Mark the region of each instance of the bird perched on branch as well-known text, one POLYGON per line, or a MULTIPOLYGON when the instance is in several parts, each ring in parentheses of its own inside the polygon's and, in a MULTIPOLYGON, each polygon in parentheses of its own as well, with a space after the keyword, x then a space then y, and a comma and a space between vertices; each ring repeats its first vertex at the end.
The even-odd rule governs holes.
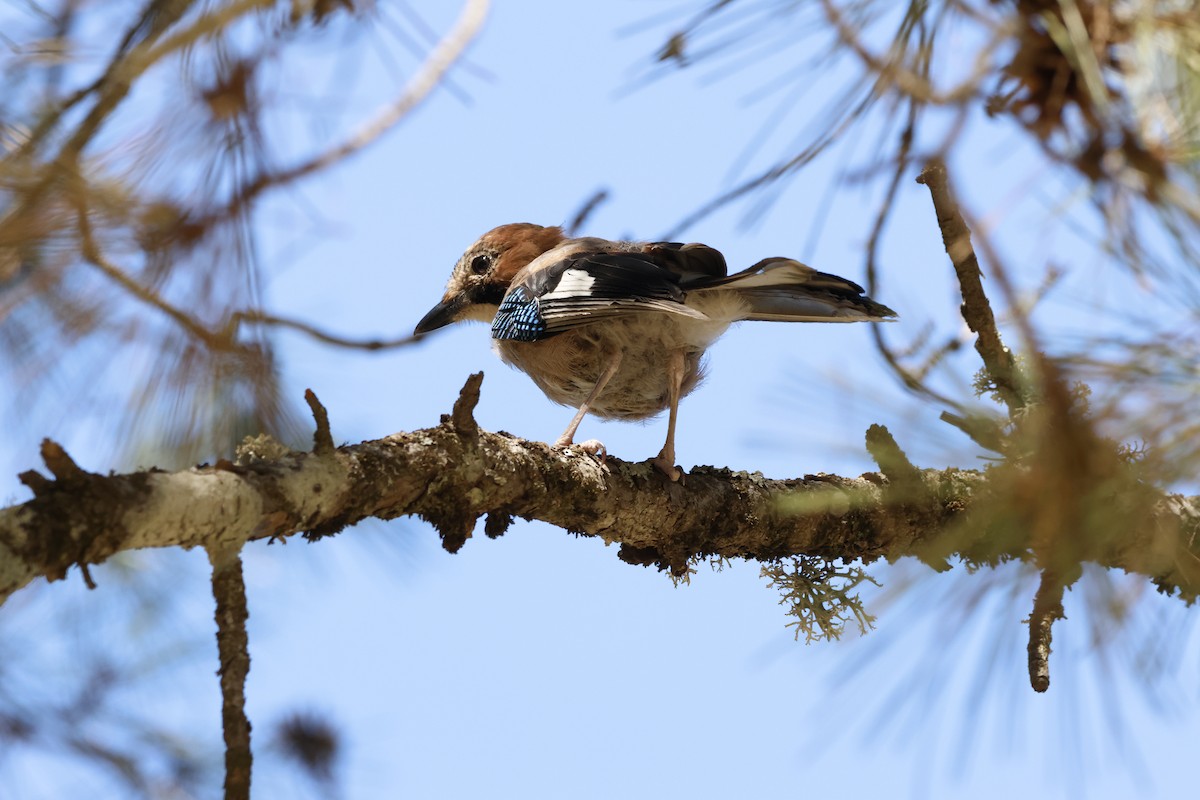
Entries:
MULTIPOLYGON (((653 464, 673 481, 682 475, 675 464, 674 441, 679 400, 694 390, 702 376, 702 357, 709 346, 734 322, 749 320, 800 322, 882 321, 896 316, 895 312, 865 296, 860 285, 786 258, 769 258, 730 276, 722 253, 705 245, 661 242, 644 243, 567 237, 560 228, 520 223, 495 227, 469 248, 454 267, 444 297, 415 327, 419 335, 464 319, 490 323, 495 347, 503 361, 525 372, 552 401, 579 409, 554 446, 571 446, 579 424, 587 413, 606 418, 644 419, 669 409, 667 440, 653 464)), ((594 454, 604 454, 603 445, 593 439, 578 446, 594 454)))

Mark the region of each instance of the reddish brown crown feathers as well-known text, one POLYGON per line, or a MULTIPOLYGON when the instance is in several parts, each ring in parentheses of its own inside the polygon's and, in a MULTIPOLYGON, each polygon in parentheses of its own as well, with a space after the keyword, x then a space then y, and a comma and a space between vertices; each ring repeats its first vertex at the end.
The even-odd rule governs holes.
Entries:
POLYGON ((500 226, 490 231, 481 238, 480 244, 493 248, 499 255, 494 272, 494 278, 507 282, 521 269, 542 254, 554 248, 567 238, 560 227, 545 227, 529 223, 513 223, 500 226))

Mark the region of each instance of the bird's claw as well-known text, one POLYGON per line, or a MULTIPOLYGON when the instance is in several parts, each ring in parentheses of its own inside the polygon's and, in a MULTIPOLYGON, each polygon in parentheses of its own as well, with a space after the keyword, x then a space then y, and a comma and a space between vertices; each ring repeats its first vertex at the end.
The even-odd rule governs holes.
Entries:
POLYGON ((577 448, 590 455, 597 457, 602 465, 606 464, 607 450, 604 444, 598 440, 594 439, 576 443, 561 439, 556 441, 554 446, 557 448, 577 448))
POLYGON ((676 482, 680 482, 683 477, 683 471, 675 464, 673 459, 667 459, 660 455, 650 460, 651 464, 666 476, 669 481, 676 482))
POLYGON ((591 439, 577 444, 576 446, 591 455, 599 458, 601 464, 606 464, 607 450, 603 443, 595 439, 591 439))

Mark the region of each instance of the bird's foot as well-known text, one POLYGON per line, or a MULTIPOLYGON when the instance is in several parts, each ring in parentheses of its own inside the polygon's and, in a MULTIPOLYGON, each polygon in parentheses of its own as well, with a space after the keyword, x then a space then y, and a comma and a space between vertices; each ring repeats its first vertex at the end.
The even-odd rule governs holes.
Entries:
POLYGON ((671 482, 680 482, 683 476, 683 472, 679 467, 675 465, 673 458, 668 458, 661 454, 650 460, 650 463, 667 477, 671 482))
POLYGON ((560 437, 553 445, 557 448, 569 448, 573 447, 578 448, 591 455, 597 457, 602 465, 606 463, 607 454, 607 450, 604 444, 598 440, 594 439, 584 441, 576 444, 566 437, 560 437))
POLYGON ((607 449, 603 443, 595 439, 591 439, 575 445, 584 451, 599 458, 602 465, 606 462, 607 454, 607 449))

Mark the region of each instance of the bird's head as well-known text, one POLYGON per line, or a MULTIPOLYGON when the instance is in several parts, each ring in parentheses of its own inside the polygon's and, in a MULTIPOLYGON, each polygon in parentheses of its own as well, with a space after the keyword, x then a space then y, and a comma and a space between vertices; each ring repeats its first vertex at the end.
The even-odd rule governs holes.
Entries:
POLYGON ((442 301, 429 311, 416 326, 414 333, 424 334, 460 320, 473 320, 491 322, 515 275, 537 257, 561 244, 566 238, 561 228, 540 226, 528 223, 515 223, 499 226, 486 233, 465 252, 453 269, 442 301))

